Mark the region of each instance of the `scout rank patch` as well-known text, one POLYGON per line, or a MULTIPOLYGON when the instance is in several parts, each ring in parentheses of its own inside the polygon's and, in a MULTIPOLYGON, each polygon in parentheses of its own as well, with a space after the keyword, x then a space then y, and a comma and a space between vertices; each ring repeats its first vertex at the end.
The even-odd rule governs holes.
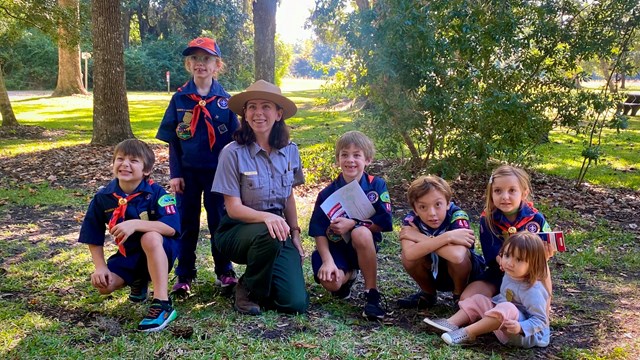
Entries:
POLYGON ((378 201, 379 197, 378 193, 375 191, 371 191, 366 195, 368 199, 372 204, 378 201))
POLYGON ((223 97, 220 97, 217 101, 217 106, 221 109, 228 109, 228 99, 223 97))
POLYGON ((176 133, 178 138, 182 140, 187 140, 191 138, 191 133, 190 124, 194 115, 190 112, 185 112, 183 117, 182 122, 179 123, 176 129, 176 133))
POLYGON ((164 195, 158 199, 158 204, 159 206, 164 207, 166 213, 170 215, 175 214, 176 212, 176 200, 174 196, 170 194, 166 194, 164 195))

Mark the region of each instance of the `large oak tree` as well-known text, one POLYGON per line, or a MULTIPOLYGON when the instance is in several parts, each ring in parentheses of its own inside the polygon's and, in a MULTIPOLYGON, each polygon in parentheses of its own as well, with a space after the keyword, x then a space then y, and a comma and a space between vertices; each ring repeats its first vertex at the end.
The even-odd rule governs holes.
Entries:
POLYGON ((58 0, 58 5, 62 8, 67 9, 69 13, 76 15, 65 21, 60 21, 60 25, 58 31, 58 74, 57 85, 52 96, 67 96, 77 94, 88 94, 82 82, 82 75, 80 61, 79 32, 79 0, 58 0))
POLYGON ((98 0, 92 2, 92 33, 94 49, 94 104, 92 144, 113 145, 133 136, 129 118, 128 103, 127 99, 125 78, 123 34, 120 16, 121 12, 119 0, 98 0))

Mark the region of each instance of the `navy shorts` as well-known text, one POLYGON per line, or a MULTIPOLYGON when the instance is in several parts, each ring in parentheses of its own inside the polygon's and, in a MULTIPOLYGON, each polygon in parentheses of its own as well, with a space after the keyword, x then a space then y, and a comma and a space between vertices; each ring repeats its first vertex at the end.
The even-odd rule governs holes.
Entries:
POLYGON ((478 278, 476 280, 484 281, 491 284, 495 286, 496 292, 499 292, 504 274, 505 273, 498 268, 500 267, 488 267, 484 273, 478 278))
MULTIPOLYGON (((453 291, 454 287, 454 283, 448 271, 448 261, 440 257, 438 264, 438 275, 435 281, 436 289, 439 291, 453 291)), ((472 258, 470 258, 472 266, 469 278, 469 283, 478 280, 484 276, 485 268, 485 263, 482 257, 474 252, 470 252, 472 258)), ((430 254, 426 258, 431 259, 430 254)))
MULTIPOLYGON (((126 257, 117 252, 108 258, 107 263, 109 270, 122 278, 126 284, 131 284, 136 279, 145 278, 150 281, 150 276, 148 271, 146 254, 141 250, 132 252, 127 249, 128 253, 126 257)), ((167 256, 169 273, 172 269, 177 255, 177 244, 179 240, 171 238, 163 237, 163 246, 167 256)), ((129 237, 126 242, 133 241, 140 242, 140 237, 134 238, 129 237)))
MULTIPOLYGON (((347 243, 341 240, 337 242, 329 241, 328 240, 329 250, 337 268, 346 272, 359 269, 357 254, 351 242, 347 243)), ((312 253, 311 259, 314 278, 317 283, 320 283, 317 275, 322 264, 322 259, 317 250, 312 253)), ((378 242, 374 241, 376 252, 378 251, 378 242)))

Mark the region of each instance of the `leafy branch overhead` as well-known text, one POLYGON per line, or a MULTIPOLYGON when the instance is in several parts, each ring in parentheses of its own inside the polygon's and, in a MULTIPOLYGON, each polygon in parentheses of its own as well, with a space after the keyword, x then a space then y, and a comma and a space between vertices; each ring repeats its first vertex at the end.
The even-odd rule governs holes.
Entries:
POLYGON ((429 166, 437 172, 452 175, 460 171, 486 167, 492 161, 503 161, 520 164, 530 162, 533 148, 546 140, 551 129, 561 124, 579 131, 596 119, 602 127, 615 111, 619 98, 608 93, 599 94, 580 87, 580 82, 590 77, 582 66, 587 61, 605 61, 612 72, 620 68, 621 60, 629 51, 628 40, 635 37, 640 20, 638 3, 624 0, 611 0, 596 2, 568 1, 558 2, 484 1, 480 2, 464 0, 442 1, 380 0, 362 3, 355 11, 350 11, 344 1, 322 0, 318 5, 311 19, 321 38, 340 43, 348 67, 336 77, 336 89, 346 96, 360 96, 365 102, 359 123, 369 132, 378 134, 385 152, 403 155, 406 148, 415 165, 429 166))

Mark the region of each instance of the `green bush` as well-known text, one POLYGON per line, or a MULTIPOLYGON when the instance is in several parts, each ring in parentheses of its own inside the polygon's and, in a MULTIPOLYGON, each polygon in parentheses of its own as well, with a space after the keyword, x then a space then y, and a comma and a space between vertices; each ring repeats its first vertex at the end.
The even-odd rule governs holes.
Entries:
POLYGON ((0 47, 0 61, 5 78, 5 83, 7 88, 13 90, 32 90, 51 89, 55 88, 57 80, 58 60, 58 54, 57 45, 52 42, 50 38, 38 30, 34 29, 30 29, 13 41, 5 36, 0 37, 0 43, 4 45, 0 47))

